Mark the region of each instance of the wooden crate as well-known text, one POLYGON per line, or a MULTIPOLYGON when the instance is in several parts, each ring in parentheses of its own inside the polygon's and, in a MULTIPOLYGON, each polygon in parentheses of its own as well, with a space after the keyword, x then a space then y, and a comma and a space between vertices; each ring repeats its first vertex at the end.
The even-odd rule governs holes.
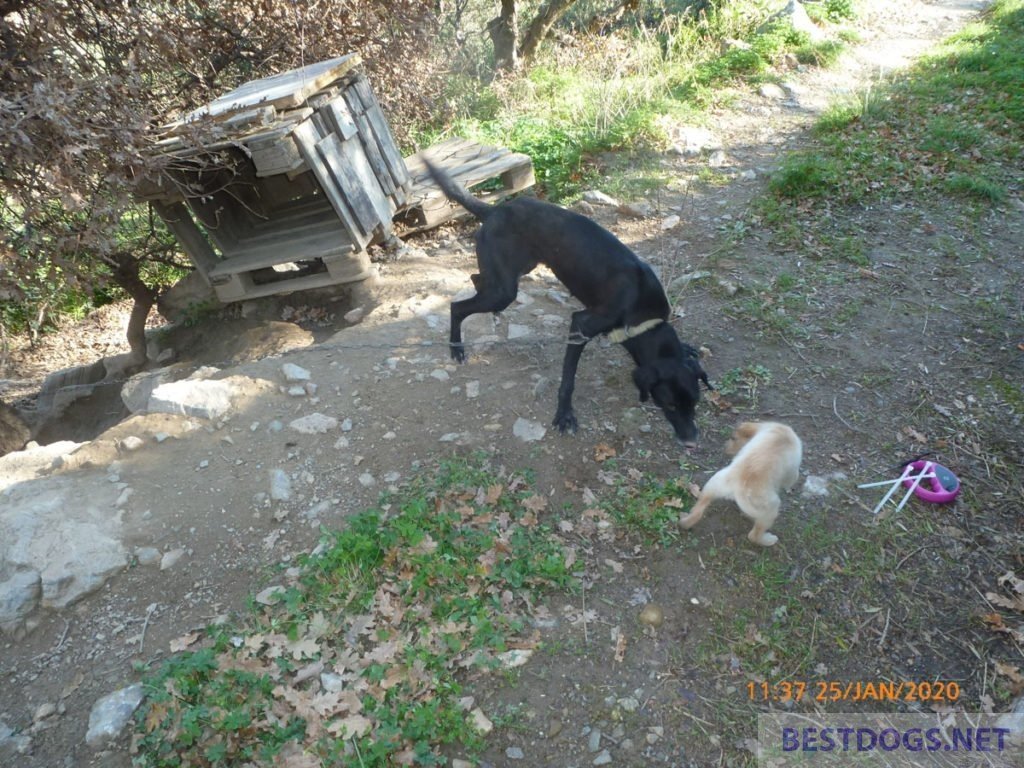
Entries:
POLYGON ((175 169, 158 179, 142 178, 137 188, 138 198, 151 201, 200 272, 225 302, 363 279, 371 273, 367 246, 393 238, 396 224, 406 233, 434 226, 461 213, 431 181, 421 159, 425 153, 469 189, 497 177, 500 187, 481 193, 482 198, 493 201, 534 183, 530 157, 454 138, 404 159, 367 78, 357 70, 358 56, 349 55, 248 83, 163 129, 153 152, 175 158, 175 169))

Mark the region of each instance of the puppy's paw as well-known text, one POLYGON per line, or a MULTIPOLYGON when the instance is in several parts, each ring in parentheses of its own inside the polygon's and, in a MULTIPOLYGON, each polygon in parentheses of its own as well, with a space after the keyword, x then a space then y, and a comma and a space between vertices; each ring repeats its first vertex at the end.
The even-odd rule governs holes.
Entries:
POLYGON ((556 413, 555 417, 552 422, 553 426, 557 427, 561 434, 575 434, 578 426, 577 420, 573 411, 570 408, 568 411, 556 413))
POLYGON ((460 344, 450 344, 450 353, 452 360, 461 364, 466 362, 467 356, 463 344, 459 343, 460 344))
POLYGON ((679 524, 681 528, 688 530, 694 527, 701 518, 692 514, 680 515, 679 524))
POLYGON ((764 532, 759 539, 755 537, 755 533, 752 531, 748 536, 751 542, 767 547, 774 545, 778 542, 778 537, 770 532, 764 532))

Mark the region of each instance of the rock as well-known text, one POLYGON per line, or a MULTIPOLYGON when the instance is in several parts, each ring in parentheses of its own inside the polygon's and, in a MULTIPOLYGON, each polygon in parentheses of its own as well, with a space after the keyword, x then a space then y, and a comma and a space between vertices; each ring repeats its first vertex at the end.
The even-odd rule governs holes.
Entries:
POLYGON ((475 708, 470 714, 471 724, 476 731, 482 735, 488 735, 493 729, 493 722, 484 714, 480 708, 475 708))
MULTIPOLYGON (((36 592, 29 572, 38 574, 39 586, 38 605, 49 608, 63 608, 98 588, 112 575, 127 566, 127 554, 121 540, 122 532, 121 512, 112 512, 119 491, 118 487, 93 474, 60 475, 23 482, 9 488, 0 497, 0 563, 4 563, 4 574, 18 574, 5 584, 11 589, 0 601, 7 606, 7 618, 23 617, 34 606, 22 601, 36 592)), ((13 453, 2 462, 19 455, 13 453)))
POLYGON ((288 501, 291 497, 291 480, 287 473, 281 469, 273 469, 270 474, 270 481, 271 487, 270 494, 272 500, 279 501, 288 501))
POLYGON ((1010 733, 1006 735, 1006 741, 1015 747, 1020 748, 1024 748, 1024 695, 1018 697, 1014 703, 1010 706, 1007 712, 999 716, 996 722, 996 727, 1009 729, 1010 733))
POLYGON ((125 452, 132 452, 139 449, 144 445, 144 441, 140 438, 136 436, 128 436, 121 440, 118 444, 119 449, 125 452))
POLYGON ((752 45, 745 41, 733 38, 723 38, 720 43, 720 52, 723 54, 733 50, 752 50, 752 45))
POLYGON ((618 213, 627 216, 634 218, 647 218, 654 214, 654 208, 650 204, 643 202, 620 205, 616 209, 618 213))
POLYGON ((134 555, 139 565, 146 566, 152 566, 158 564, 162 558, 161 552, 156 547, 139 547, 135 550, 134 555))
POLYGON ((430 374, 431 377, 437 380, 442 381, 446 381, 450 379, 450 374, 446 370, 442 369, 434 369, 430 374))
POLYGON ((150 396, 147 410, 151 412, 176 414, 213 420, 219 419, 226 415, 231 408, 234 389, 228 382, 220 380, 187 379, 163 384, 156 387, 150 396))
MULTIPOLYGON (((31 737, 24 734, 15 734, 15 731, 0 719, 0 762, 6 765, 8 760, 12 760, 17 755, 25 755, 30 753, 31 749, 31 737)), ((18 763, 11 762, 11 766, 18 763)))
POLYGON ((788 22, 796 31, 806 33, 810 38, 812 42, 819 42, 825 38, 824 32, 813 23, 802 4, 797 0, 790 0, 784 8, 768 17, 764 23, 757 29, 758 33, 766 32, 778 21, 788 22))
POLYGON ((93 748, 100 748, 116 738, 128 723, 132 715, 144 699, 144 690, 142 685, 137 684, 116 691, 97 701, 90 712, 88 731, 86 735, 86 743, 93 748))
POLYGON ((583 193, 583 200, 591 204, 615 207, 619 206, 619 202, 610 196, 598 190, 588 190, 583 193))
POLYGON ((57 706, 50 702, 45 702, 37 707, 37 708, 33 715, 33 723, 39 723, 57 713, 57 706))
POLYGON ((758 90, 759 95, 767 99, 779 101, 787 99, 787 94, 783 88, 774 83, 763 83, 758 90))
POLYGON ((548 739, 554 739, 562 732, 564 725, 561 720, 555 719, 550 719, 546 735, 548 739))
POLYGON ((160 570, 163 571, 172 568, 185 554, 185 550, 182 548, 177 548, 164 553, 160 559, 160 570))
POLYGON ((594 726, 588 735, 588 743, 587 747, 589 752, 598 752, 601 747, 602 731, 598 728, 594 726))
POLYGON ((361 485, 368 488, 373 486, 376 484, 376 480, 372 474, 368 472, 364 472, 359 476, 358 480, 361 485))
POLYGON ((0 583, 0 632, 7 634, 15 633, 22 625, 25 619, 38 605, 41 594, 41 574, 36 571, 23 571, 15 574, 5 581, 0 583))
POLYGON ((513 340, 527 337, 531 335, 532 329, 528 326, 518 324, 510 323, 508 327, 508 339, 513 340))
POLYGON ((286 382, 293 383, 301 383, 311 379, 311 372, 293 363, 286 363, 282 365, 281 370, 285 378, 286 382))
POLYGON ((592 761, 592 765, 599 766, 610 764, 613 761, 609 750, 605 749, 600 752, 592 761))
POLYGON ((508 747, 505 751, 507 758, 514 760, 519 760, 524 759, 525 755, 522 749, 518 747, 508 747))
POLYGON ((254 598, 256 602, 262 605, 272 606, 280 602, 286 590, 284 586, 280 585, 272 585, 259 592, 254 598))
POLYGON ((748 181, 755 180, 757 177, 757 172, 752 169, 744 169, 740 174, 740 179, 748 181))
POLYGON ((347 312, 343 315, 343 319, 350 324, 357 324, 365 317, 365 311, 363 307, 357 307, 347 312))
POLYGON ((172 381, 174 372, 172 369, 160 369, 160 370, 144 372, 131 377, 125 382, 121 389, 121 398, 128 410, 132 413, 144 413, 148 411, 149 401, 153 391, 162 384, 172 381))
POLYGON ((533 651, 528 649, 515 649, 498 654, 497 657, 502 666, 507 669, 516 668, 525 665, 533 655, 533 651))
POLYGON ((315 413, 295 420, 289 423, 289 427, 302 434, 323 434, 338 427, 338 421, 336 418, 327 416, 319 413, 315 413))
POLYGON ((589 204, 586 200, 580 200, 572 206, 575 211, 586 216, 593 216, 595 212, 593 206, 589 204))
POLYGON ((722 142, 708 129, 696 126, 680 126, 672 130, 673 151, 678 154, 687 155, 697 155, 705 151, 711 151, 722 148, 722 142))
POLYGON ((728 159, 725 152, 722 150, 714 150, 708 158, 708 166, 714 168, 721 168, 728 164, 728 159))
POLYGON ((30 430, 14 408, 0 401, 0 456, 20 450, 25 447, 31 437, 30 430))
POLYGON ((515 421, 513 428, 513 435, 521 440, 525 442, 533 442, 541 440, 545 435, 547 430, 544 426, 537 422, 525 419, 521 417, 515 421))
POLYGON ((660 226, 662 230, 669 230, 675 227, 679 224, 681 220, 679 216, 674 214, 663 219, 660 226))
POLYGON ((480 390, 480 382, 477 380, 466 382, 465 389, 466 398, 473 399, 479 396, 480 390))

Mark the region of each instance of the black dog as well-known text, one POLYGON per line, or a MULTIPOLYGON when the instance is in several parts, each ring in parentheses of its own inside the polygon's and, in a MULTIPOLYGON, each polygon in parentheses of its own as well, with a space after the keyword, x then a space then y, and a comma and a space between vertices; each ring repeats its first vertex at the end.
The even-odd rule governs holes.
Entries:
POLYGON ((472 314, 503 311, 516 298, 519 278, 544 263, 586 308, 573 313, 553 424, 562 432, 575 431, 578 424, 571 404, 577 365, 587 341, 602 334, 625 347, 637 365, 632 375, 642 402, 652 398, 671 424, 680 443, 694 445, 699 434, 693 417, 700 394, 699 381, 711 388, 696 349, 681 342, 669 322, 670 308, 663 288, 651 268, 608 231, 586 217, 534 198, 520 197, 494 206, 475 198, 430 162, 425 162, 430 173, 445 194, 483 222, 475 238, 479 273, 471 276, 477 295, 451 304, 450 352, 453 359, 460 363, 466 360, 460 324, 472 314))

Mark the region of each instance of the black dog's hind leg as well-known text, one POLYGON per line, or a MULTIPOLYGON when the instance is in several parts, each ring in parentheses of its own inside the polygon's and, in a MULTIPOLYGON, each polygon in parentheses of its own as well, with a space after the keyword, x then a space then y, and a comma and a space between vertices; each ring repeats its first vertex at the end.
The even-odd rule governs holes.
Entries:
POLYGON ((572 314, 569 337, 563 361, 563 368, 556 413, 552 423, 563 433, 576 431, 578 425, 572 405, 572 399, 579 360, 588 341, 596 335, 607 332, 614 327, 614 322, 607 319, 588 310, 582 310, 572 314))
POLYGON ((510 286, 506 281, 497 285, 486 282, 477 275, 471 277, 478 292, 474 297, 451 303, 450 335, 450 353, 453 360, 462 364, 466 359, 465 349, 462 341, 461 326, 464 320, 474 314, 490 312, 500 312, 506 308, 514 301, 517 294, 517 283, 513 282, 510 286))

